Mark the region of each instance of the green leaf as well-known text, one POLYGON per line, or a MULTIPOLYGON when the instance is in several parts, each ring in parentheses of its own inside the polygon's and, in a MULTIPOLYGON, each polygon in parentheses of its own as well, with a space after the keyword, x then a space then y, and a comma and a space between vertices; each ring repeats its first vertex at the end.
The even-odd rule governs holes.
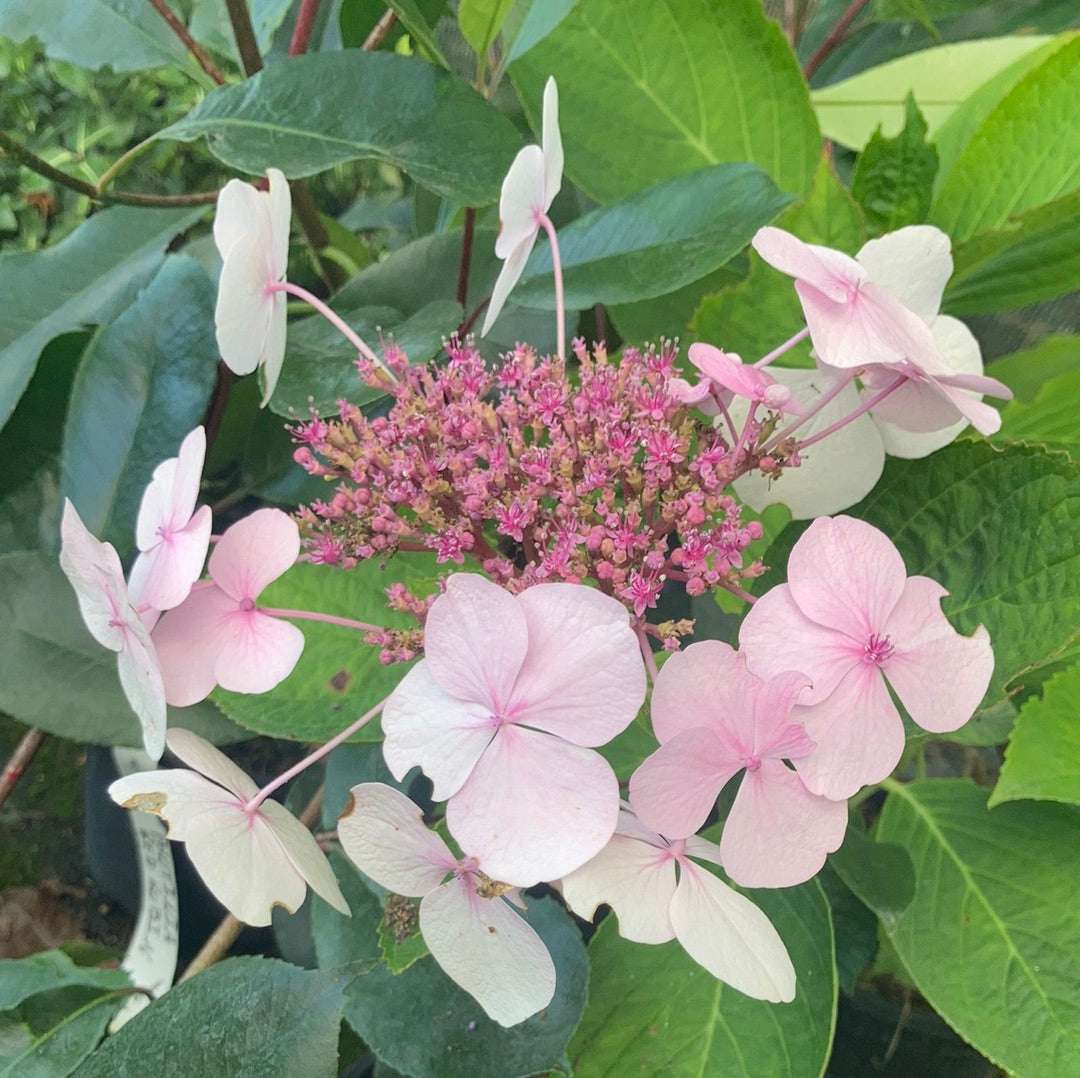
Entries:
POLYGON ((6 1067, 0 1059, 0 1078, 62 1078, 75 1073, 83 1062, 100 1043, 109 1022, 120 1006, 120 1001, 114 993, 88 1000, 53 1025, 36 1035, 31 1043, 17 1056, 8 1061, 6 1067))
POLYGON ((322 809, 322 826, 327 829, 334 829, 347 804, 351 788, 359 783, 379 782, 407 793, 408 775, 405 783, 398 783, 391 774, 384 760, 381 745, 370 743, 362 744, 346 742, 333 750, 327 757, 324 782, 324 793, 322 809))
MULTIPOLYGON (((988 628, 995 656, 995 670, 977 718, 948 738, 991 744, 1002 740, 998 726, 981 733, 982 712, 987 716, 1017 688, 1015 683, 1055 660, 1080 634, 1080 466, 1064 456, 1022 446, 995 447, 983 442, 959 442, 917 462, 888 458, 883 476, 870 496, 846 512, 877 526, 899 547, 909 575, 924 574, 943 584, 950 593, 941 606, 958 631, 969 635, 980 623, 988 628)), ((773 570, 761 582, 762 590, 782 580, 788 554, 806 523, 788 527, 766 557, 773 570)))
POLYGON ((588 946, 591 968, 589 1004, 569 1049, 575 1078, 632 1074, 695 1078, 728 1074, 819 1077, 828 1061, 834 1025, 837 987, 830 908, 818 883, 813 881, 791 889, 749 891, 749 895, 771 919, 787 946, 797 975, 797 993, 793 1003, 776 1005, 751 999, 727 986, 696 964, 675 940, 658 946, 633 943, 619 936, 614 915, 605 918, 588 946))
POLYGON ((1064 335, 1047 336, 1032 348, 1013 353, 995 361, 990 369, 991 373, 1013 390, 1016 400, 1030 402, 1036 398, 1042 386, 1050 380, 1080 370, 1080 336, 1064 335))
MULTIPOLYGON (((73 591, 53 555, 19 552, 0 555, 0 709, 23 723, 66 738, 92 743, 137 746, 142 742, 139 725, 122 692, 117 672, 115 654, 100 646, 84 628, 73 591)), ((238 740, 246 735, 224 719, 213 705, 205 701, 188 709, 169 709, 168 724, 182 726, 218 743, 238 740)))
POLYGON ((387 6, 393 9, 401 23, 417 43, 445 68, 449 69, 450 65, 438 44, 435 33, 416 0, 389 0, 387 6))
POLYGON ((1016 214, 1066 195, 1080 187, 1080 135, 1073 120, 1080 87, 1080 34, 1076 36, 1018 82, 985 119, 938 185, 930 219, 960 242, 984 230, 1001 228, 1016 214))
MULTIPOLYGON (((385 1065, 418 1078, 522 1078, 562 1066, 568 1040, 584 1009, 588 964, 578 929, 563 907, 551 897, 529 898, 526 918, 544 941, 556 966, 556 995, 546 1010, 507 1030, 490 1020, 473 999, 451 981, 428 955, 397 975, 380 962, 373 962, 346 990, 345 1018, 385 1065)), ((316 897, 312 914, 319 965, 330 966, 378 958, 377 928, 382 916, 381 903, 342 854, 329 854, 353 915, 349 920, 316 897)))
POLYGON ((418 913, 420 900, 392 894, 387 899, 378 928, 378 942, 381 959, 394 974, 402 973, 417 961, 430 953, 419 930, 418 913))
POLYGON ((109 970, 76 965, 65 951, 51 950, 20 959, 0 959, 0 1011, 11 1010, 34 995, 58 989, 76 986, 99 989, 106 992, 131 987, 131 981, 127 973, 120 970, 109 970))
POLYGON ((610 764, 620 782, 628 782, 631 775, 644 760, 649 755, 658 748, 658 743, 651 731, 646 714, 643 710, 625 730, 597 750, 610 764))
MULTIPOLYGON (((758 228, 770 222, 790 201, 759 168, 745 165, 719 165, 666 180, 614 204, 591 211, 561 230, 558 237, 567 307, 583 309, 598 303, 627 303, 659 296, 687 285, 721 266, 746 246, 758 228)), ((555 305, 550 246, 544 245, 534 252, 514 293, 515 302, 551 310, 555 305)))
POLYGON ((724 162, 749 162, 762 168, 783 190, 802 195, 810 186, 820 149, 818 129, 795 58, 778 25, 766 17, 759 0, 583 0, 509 69, 535 130, 545 81, 550 74, 559 82, 561 123, 569 177, 598 202, 609 203, 664 179, 724 162))
POLYGON ((64 0, 0 0, 0 36, 20 43, 33 36, 40 41, 49 57, 96 70, 107 65, 119 73, 186 62, 187 56, 184 47, 157 13, 144 0, 80 0, 76 4, 64 0))
MULTIPOLYGON (((241 62, 226 5, 219 0, 193 0, 192 14, 188 24, 189 31, 195 39, 218 53, 230 57, 240 68, 241 62)), ((247 5, 259 51, 265 54, 272 44, 274 33, 282 23, 289 9, 291 0, 251 0, 247 5)))
POLYGON ((1050 380, 1043 385, 1032 403, 1016 400, 1008 403, 1002 411, 1002 427, 994 439, 1001 442, 1016 441, 1034 443, 1067 451, 1076 459, 1080 459, 1080 424, 1076 421, 1080 415, 1080 369, 1050 380))
MULTIPOLYGON (((289 325, 288 356, 270 403, 270 409, 281 416, 308 415, 312 408, 322 416, 337 414, 337 401, 344 399, 358 405, 365 404, 387 394, 362 382, 355 367, 356 352, 333 326, 317 314, 289 325)), ((443 340, 462 322, 462 307, 454 300, 434 300, 407 318, 391 307, 367 307, 336 311, 364 340, 377 349, 381 335, 392 338, 413 363, 425 363, 441 352, 443 340)))
POLYGON ((852 195, 863 207, 868 223, 879 234, 924 221, 930 208, 933 180, 939 166, 936 151, 926 140, 927 124, 910 94, 905 102, 906 116, 904 127, 896 138, 887 138, 877 129, 858 158, 852 181, 852 195))
POLYGON ((204 1078, 208 1075, 227 1075, 231 1078, 266 1078, 303 1075, 307 1078, 336 1078, 338 1071, 338 1040, 344 989, 350 974, 331 971, 305 971, 275 959, 247 957, 227 959, 172 989, 126 1024, 99 1049, 79 1071, 79 1078, 115 1078, 119 1075, 167 1074, 172 1078, 204 1078))
POLYGON ((883 921, 893 922, 912 900, 915 886, 914 869, 910 857, 905 849, 893 844, 872 841, 861 827, 849 824, 842 846, 828 857, 828 863, 858 899, 876 912, 883 921))
POLYGON ((484 56, 497 37, 507 17, 516 0, 460 0, 458 7, 458 25, 464 38, 479 56, 484 56))
POLYGON ((990 806, 1019 799, 1051 800, 1080 805, 1080 664, 1059 673, 1046 683, 1042 697, 1033 697, 1024 704, 1012 733, 999 779, 989 800, 990 806))
POLYGON ((920 990, 937 1012, 962 1036, 1003 1069, 1019 1075, 1066 1075, 1080 1072, 1080 1011, 1076 1008, 1075 975, 1080 956, 1080 912, 1075 901, 1076 880, 1080 874, 1080 811, 1070 806, 1028 803, 1010 804, 986 812, 986 792, 965 780, 925 780, 906 786, 888 781, 889 795, 877 828, 878 839, 907 847, 916 867, 916 896, 892 926, 886 925, 889 937, 920 990))
POLYGON ((843 882, 838 874, 827 865, 816 878, 828 900, 834 929, 838 987, 850 996, 856 989, 863 973, 873 961, 878 949, 878 918, 843 882))
POLYGON ((134 547, 134 524, 142 494, 157 464, 175 454, 184 436, 202 421, 216 379, 217 355, 213 326, 215 290, 204 269, 192 259, 179 255, 168 257, 156 276, 126 311, 96 335, 84 355, 73 385, 65 427, 61 466, 61 493, 72 500, 90 531, 115 546, 122 557, 134 547))
MULTIPOLYGON (((363 643, 362 634, 355 630, 313 621, 297 621, 305 636, 305 650, 291 675, 267 694, 251 695, 215 690, 213 698, 229 718, 247 728, 269 736, 306 741, 324 741, 382 700, 411 668, 411 664, 381 665, 377 648, 363 643)), ((409 553, 395 555, 384 568, 376 559, 364 560, 351 570, 307 563, 297 564, 260 594, 260 606, 313 611, 351 618, 390 628, 417 628, 415 620, 387 609, 385 590, 393 582, 403 582, 421 596, 436 591, 438 574, 434 555, 409 553)), ((352 741, 379 741, 382 737, 378 721, 361 728, 352 741)))
POLYGON ((207 136, 209 149, 229 167, 260 174, 269 166, 279 167, 289 178, 307 177, 341 163, 367 158, 398 166, 430 190, 460 204, 482 206, 497 199, 501 181, 521 140, 511 124, 465 83, 419 59, 388 54, 347 50, 294 57, 271 65, 244 83, 216 88, 185 118, 154 136, 188 142, 207 136))
POLYGON ((891 137, 899 133, 904 123, 906 97, 913 95, 927 122, 931 138, 955 109, 987 79, 1025 54, 1044 44, 1048 38, 1027 35, 984 39, 943 45, 902 56, 812 92, 811 96, 824 136, 854 150, 862 149, 880 124, 883 135, 891 137))
POLYGON ((0 292, 5 298, 0 314, 0 425, 5 424, 30 380, 42 349, 56 336, 95 322, 108 322, 124 309, 158 266, 171 239, 205 214, 205 207, 183 210, 113 207, 96 213, 58 244, 42 252, 0 255, 0 292))

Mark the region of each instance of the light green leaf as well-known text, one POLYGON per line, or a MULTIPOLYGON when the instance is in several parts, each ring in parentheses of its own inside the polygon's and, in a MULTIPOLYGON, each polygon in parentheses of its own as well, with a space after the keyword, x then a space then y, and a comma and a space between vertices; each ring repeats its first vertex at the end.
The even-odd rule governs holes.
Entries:
POLYGON ((1080 811, 1070 806, 1027 803, 1009 804, 987 812, 985 791, 965 780, 924 780, 905 786, 888 781, 889 796, 875 832, 879 840, 903 845, 915 864, 916 888, 912 902, 886 931, 922 995, 960 1035, 1003 1069, 1022 1076, 1055 1076, 1080 1073, 1080 1010, 1076 1005, 1076 971, 1080 958, 1080 911, 1075 900, 1076 881, 1080 873, 1080 811))
POLYGON ((1022 799, 1049 800, 1080 805, 1080 664, 1057 674, 1045 684, 1042 697, 1032 697, 1022 707, 1007 748, 1003 768, 989 801, 990 807, 1004 802, 1022 799))
POLYGON ((583 0, 509 69, 523 103, 537 129, 544 80, 551 74, 558 80, 567 174, 599 203, 612 202, 663 179, 724 162, 749 162, 762 168, 784 190, 800 195, 809 188, 820 149, 819 133, 796 60, 778 25, 766 17, 759 0, 583 0))
POLYGON ((202 421, 215 381, 218 357, 213 328, 215 289, 201 266, 192 259, 180 255, 168 257, 157 275, 126 311, 94 337, 78 368, 68 409, 61 460, 61 491, 73 501, 91 532, 114 545, 123 557, 134 548, 134 521, 142 495, 156 465, 175 454, 184 436, 202 421))
POLYGON ((49 57, 96 70, 107 65, 119 73, 186 62, 186 50, 155 10, 143 0, 79 0, 75 4, 64 0, 0 0, 0 36, 20 43, 33 36, 40 41, 49 57))
POLYGON ((663 1075, 667 1078, 709 1078, 720 1075, 819 1078, 831 1053, 837 989, 833 934, 829 906, 819 885, 813 881, 795 888, 751 891, 748 896, 765 911, 787 945, 797 975, 797 995, 790 1004, 771 1004, 749 998, 714 978, 687 955, 676 940, 656 946, 631 942, 619 937, 615 915, 607 915, 588 946, 591 969, 589 1003, 569 1051, 575 1078, 596 1078, 627 1074, 663 1075))
POLYGON ((464 38, 478 55, 484 55, 497 37, 507 16, 516 0, 460 0, 458 7, 458 25, 464 38))
POLYGON ((79 1071, 80 1078, 116 1078, 120 1075, 168 1074, 170 1078, 206 1078, 210 1075, 227 1075, 231 1078, 270 1078, 299 1075, 309 1078, 336 1078, 338 1071, 338 1042, 344 990, 352 976, 347 972, 303 970, 273 958, 229 958, 170 990, 110 1037, 79 1071))
MULTIPOLYGON (((138 747, 142 742, 139 725, 122 692, 118 678, 115 654, 100 646, 84 628, 73 591, 53 555, 21 552, 0 555, 0 709, 23 723, 71 740, 138 747)), ((168 709, 169 726, 182 726, 218 743, 238 740, 246 735, 226 720, 212 704, 207 701, 186 709, 168 709)))
MULTIPOLYGON (((558 238, 567 306, 581 310, 598 303, 625 303, 657 297, 687 285, 721 266, 746 246, 758 228, 770 222, 790 200, 759 169, 745 165, 720 165, 666 180, 614 204, 591 211, 560 231, 558 238)), ((550 247, 546 243, 534 252, 513 295, 517 303, 552 310, 555 306, 550 247)))
POLYGON ((5 424, 30 380, 41 351, 54 337, 94 322, 108 322, 124 309, 158 266, 171 239, 206 214, 206 207, 179 210, 115 207, 96 213, 58 244, 42 252, 0 255, 0 294, 5 298, 0 311, 0 425, 5 424))
POLYGON ((85 1002, 49 1028, 39 1033, 21 1054, 9 1061, 5 1067, 0 1060, 0 1078, 64 1078, 75 1073, 83 1062, 95 1049, 104 1035, 108 1023, 121 1005, 121 1001, 116 994, 107 994, 85 1002))
POLYGON ((930 219, 950 234, 958 243, 982 231, 1001 228, 1016 214, 1062 197, 1080 187, 1080 135, 1074 122, 1076 103, 1080 96, 1080 33, 1022 78, 991 112, 966 145, 938 186, 930 219))
POLYGON ((993 74, 1046 42, 1046 37, 1025 35, 983 39, 944 45, 908 54, 812 92, 811 98, 825 137, 855 150, 863 148, 880 123, 883 136, 892 137, 901 131, 904 121, 904 100, 911 93, 926 119, 931 137, 959 105, 993 74))
POLYGON ((1076 458, 1080 457, 1080 369, 1049 380, 1042 386, 1034 400, 1030 402, 1015 400, 1006 404, 1002 412, 1002 428, 995 437, 995 441, 1004 442, 1015 441, 1032 443, 1065 450, 1076 458))
POLYGON ((41 993, 74 986, 98 989, 106 992, 130 987, 131 981, 127 973, 120 970, 109 970, 76 965, 68 954, 60 950, 51 950, 20 959, 0 959, 0 1011, 11 1010, 33 996, 41 993))
POLYGON ((1066 335, 1054 335, 1045 338, 1032 348, 1011 354, 994 362, 988 371, 1012 389, 1017 400, 1029 402, 1035 399, 1043 385, 1052 379, 1080 370, 1080 336, 1066 335))
MULTIPOLYGON (((291 675, 269 693, 250 695, 216 690, 212 697, 230 719, 247 728, 270 736, 306 741, 325 741, 384 698, 410 669, 411 664, 381 665, 378 656, 379 649, 363 643, 362 634, 352 629, 311 621, 296 621, 305 636, 305 650, 291 675)), ((417 628, 415 620, 387 609, 385 590, 392 582, 403 582, 423 596, 436 590, 438 574, 433 554, 396 554, 384 567, 375 559, 364 560, 351 570, 300 562, 268 587, 260 596, 260 606, 316 611, 392 628, 417 628)), ((381 741, 381 729, 377 721, 361 729, 352 741, 381 741)))
POLYGON ((462 81, 421 60, 385 53, 350 50, 295 57, 273 64, 244 83, 216 88, 187 116, 154 137, 190 142, 207 136, 210 150, 227 165, 251 173, 262 173, 269 166, 279 167, 290 178, 309 176, 350 160, 371 159, 397 165, 430 190, 460 204, 482 206, 497 199, 501 181, 521 141, 511 123, 462 81))

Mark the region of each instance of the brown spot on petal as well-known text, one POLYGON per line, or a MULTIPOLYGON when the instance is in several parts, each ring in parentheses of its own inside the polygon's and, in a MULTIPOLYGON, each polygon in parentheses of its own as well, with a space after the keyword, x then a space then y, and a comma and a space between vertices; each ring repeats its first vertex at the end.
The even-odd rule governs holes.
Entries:
POLYGON ((124 808, 158 814, 165 805, 167 799, 166 794, 155 792, 134 795, 123 803, 124 808))
POLYGON ((339 820, 343 820, 352 814, 356 807, 356 800, 354 794, 350 791, 344 808, 338 818, 339 820))
POLYGON ((514 889, 513 885, 494 880, 482 872, 478 871, 475 873, 476 879, 476 892, 480 897, 489 898, 499 897, 514 889))
POLYGON ((330 688, 339 693, 344 694, 352 680, 352 676, 346 669, 340 670, 330 678, 328 683, 330 688))
POLYGON ((495 926, 491 925, 487 926, 487 927, 490 934, 496 934, 496 930, 495 926))

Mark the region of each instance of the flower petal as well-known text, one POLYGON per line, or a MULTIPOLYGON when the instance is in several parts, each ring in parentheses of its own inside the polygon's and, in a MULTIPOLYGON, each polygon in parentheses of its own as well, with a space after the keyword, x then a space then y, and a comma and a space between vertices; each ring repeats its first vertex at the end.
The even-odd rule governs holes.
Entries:
POLYGON ((215 678, 222 688, 233 692, 259 694, 271 690, 292 672, 304 648, 305 639, 301 630, 287 621, 265 615, 256 610, 234 610, 220 622, 218 657, 215 664, 215 678))
POLYGON ((363 783, 352 787, 349 801, 338 822, 338 836, 344 851, 360 870, 376 882, 396 894, 414 897, 426 895, 440 884, 455 862, 448 848, 441 838, 424 824, 420 808, 405 795, 389 786, 377 783, 363 783))
POLYGON ((290 863, 308 885, 328 904, 346 916, 351 916, 350 908, 342 893, 332 867, 309 829, 294 816, 282 805, 272 799, 266 799, 257 811, 266 820, 290 863))
POLYGON ((593 588, 565 583, 534 585, 515 599, 526 619, 529 647, 513 688, 511 711, 515 722, 556 734, 576 744, 588 747, 603 745, 630 725, 644 702, 646 691, 646 673, 636 636, 630 628, 628 612, 622 604, 593 588))
POLYGON ((640 943, 660 944, 674 937, 668 910, 676 887, 675 861, 668 851, 626 835, 616 833, 605 847, 587 863, 562 879, 561 888, 564 899, 574 913, 586 920, 592 920, 599 905, 610 905, 618 919, 621 937, 640 943))
POLYGON ((614 833, 619 812, 618 784, 610 765, 597 753, 543 733, 504 724, 481 757, 462 789, 448 801, 447 824, 465 853, 477 857, 484 872, 499 880, 523 887, 563 877, 596 855, 614 833))
POLYGON ((812 688, 812 680, 805 674, 794 671, 785 671, 766 679, 759 680, 752 698, 753 731, 752 752, 757 756, 792 759, 808 754, 814 747, 801 725, 790 720, 790 713, 797 700, 806 698, 812 688))
POLYGON ((163 611, 176 607, 188 597, 192 586, 201 574, 209 546, 212 524, 212 513, 209 506, 203 506, 194 514, 185 528, 160 539, 156 544, 139 554, 132 567, 129 578, 129 590, 132 603, 138 606, 145 604, 156 610, 163 611))
POLYGON ((505 260, 528 239, 535 236, 539 227, 536 218, 538 213, 546 212, 545 195, 545 155, 540 147, 532 144, 524 147, 517 154, 503 181, 499 206, 500 230, 495 245, 496 257, 505 260))
POLYGON ((797 773, 774 759, 762 761, 760 769, 745 774, 724 827, 720 845, 725 872, 739 885, 749 887, 790 887, 808 880, 822 868, 827 854, 837 849, 843 840, 847 822, 847 802, 814 795, 808 791, 797 773))
POLYGON ((235 243, 225 257, 220 275, 215 313, 216 338, 221 358, 235 374, 244 375, 253 372, 264 360, 277 294, 268 293, 267 286, 271 283, 265 237, 256 234, 244 236, 235 243))
POLYGON ((205 699, 216 685, 216 667, 223 628, 229 615, 238 610, 238 603, 215 586, 194 590, 184 602, 166 613, 154 628, 152 638, 160 665, 168 704, 177 707, 186 707, 205 699))
POLYGON ((554 996, 557 973, 546 947, 533 928, 501 898, 481 898, 468 880, 454 879, 430 892, 420 903, 419 920, 421 932, 433 957, 451 979, 474 998, 492 1020, 505 1027, 516 1025, 548 1006, 554 996))
POLYGON ((702 640, 672 654, 661 668, 655 682, 650 707, 653 730, 658 740, 662 743, 685 731, 705 727, 738 730, 738 716, 750 717, 750 696, 756 679, 748 672, 744 659, 726 643, 715 640, 702 640))
POLYGON ((258 787, 248 775, 223 753, 210 743, 192 732, 182 728, 174 728, 167 733, 168 750, 195 771, 216 783, 243 801, 248 801, 258 793, 258 787))
POLYGON ((533 231, 522 239, 518 246, 513 248, 507 256, 493 287, 486 311, 481 331, 481 337, 486 336, 496 322, 507 300, 523 271, 535 244, 537 233, 533 231))
POLYGON ((272 308, 268 324, 262 363, 262 376, 263 392, 259 407, 266 407, 273 395, 281 372, 286 351, 287 335, 287 294, 280 290, 271 296, 272 308))
POLYGON ((117 657, 119 679, 126 698, 139 720, 146 754, 154 761, 159 760, 165 749, 166 715, 165 689, 158 659, 148 631, 138 618, 134 618, 125 628, 125 643, 117 657))
POLYGON ((155 469, 150 483, 143 493, 136 524, 136 539, 139 550, 148 551, 160 541, 159 528, 177 532, 187 527, 197 503, 205 455, 206 441, 204 428, 200 425, 187 434, 180 445, 177 457, 162 461, 155 469))
POLYGON ((275 168, 267 168, 268 183, 267 210, 270 234, 270 268, 275 280, 283 279, 287 268, 291 217, 291 193, 288 182, 282 172, 275 168))
POLYGON ((400 782, 412 767, 419 766, 433 783, 433 798, 438 801, 446 800, 458 792, 496 731, 488 707, 461 700, 446 693, 431 676, 430 660, 424 659, 408 672, 387 700, 382 716, 384 734, 383 755, 391 772, 400 782))
POLYGON ((921 575, 908 579, 904 592, 885 628, 895 649, 883 666, 887 678, 911 717, 920 726, 933 732, 948 732, 959 728, 971 718, 986 692, 994 667, 994 658, 987 630, 981 625, 970 638, 958 633, 941 611, 940 599, 949 593, 937 582, 921 575))
POLYGON ((790 233, 778 228, 767 226, 758 230, 752 241, 752 246, 761 258, 779 271, 809 284, 819 293, 837 303, 844 303, 854 285, 866 277, 866 272, 855 260, 837 251, 805 243, 790 233))
MULTIPOLYGON (((65 498, 61 527, 62 545, 59 559, 61 567, 74 589, 83 620, 91 634, 98 643, 112 651, 120 651, 125 641, 124 627, 113 623, 125 618, 129 606, 120 560, 112 545, 98 540, 89 532, 71 501, 65 498)), ((132 610, 132 620, 137 620, 132 610)))
POLYGON ((688 861, 681 862, 681 876, 671 904, 671 920, 678 940, 691 957, 717 978, 753 998, 776 1002, 790 1002, 795 996, 795 972, 783 942, 765 914, 747 898, 727 886, 710 872, 688 861))
POLYGON ((938 228, 928 225, 913 225, 899 229, 867 242, 856 255, 856 259, 867 271, 872 281, 885 289, 898 301, 929 324, 937 316, 945 286, 953 272, 950 237, 938 228))
POLYGON ((547 211, 561 188, 564 160, 563 148, 559 123, 559 102, 557 85, 554 78, 549 76, 544 88, 542 122, 542 149, 544 161, 544 210, 547 211))
POLYGON ((493 714, 504 714, 511 700, 515 681, 525 659, 529 643, 526 616, 517 599, 494 583, 476 573, 457 573, 447 579, 445 592, 435 600, 427 616, 425 627, 425 655, 431 675, 443 690, 461 700, 483 705, 493 714))
POLYGON ((845 516, 818 518, 806 530, 793 547, 788 559, 788 581, 792 597, 802 613, 819 624, 845 633, 861 646, 871 634, 878 633, 902 594, 906 578, 904 562, 894 544, 882 531, 863 521, 845 516))
POLYGON ((801 721, 815 744, 814 752, 795 761, 796 768, 810 792, 836 800, 844 800, 854 795, 862 786, 878 782, 889 775, 899 762, 905 742, 904 727, 877 667, 859 662, 827 699, 810 707, 796 707, 792 717, 801 721))
POLYGON ((213 225, 213 236, 219 255, 224 260, 237 242, 269 227, 266 196, 252 185, 237 179, 230 179, 219 192, 213 225))
POLYGON ((257 510, 238 521, 227 529, 211 554, 208 567, 210 575, 221 590, 237 601, 256 599, 266 586, 286 572, 297 560, 300 550, 299 528, 294 520, 280 509, 266 508, 257 510))
POLYGON ((744 761, 711 727, 685 730, 666 741, 639 765, 631 776, 629 788, 631 803, 636 814, 647 826, 670 839, 684 838, 694 833, 704 824, 721 790, 730 778, 744 766, 744 761))

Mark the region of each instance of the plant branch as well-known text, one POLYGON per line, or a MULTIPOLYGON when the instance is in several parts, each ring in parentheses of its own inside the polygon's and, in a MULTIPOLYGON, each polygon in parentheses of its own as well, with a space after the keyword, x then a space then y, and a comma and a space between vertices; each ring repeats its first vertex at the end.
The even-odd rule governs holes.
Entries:
POLYGON ((838 19, 820 46, 805 64, 803 72, 805 78, 809 81, 824 61, 844 39, 851 25, 870 0, 852 0, 849 5, 838 19))
POLYGON ((301 0, 300 8, 288 49, 288 55, 293 56, 300 55, 306 52, 318 13, 321 0, 301 0))
POLYGON ((45 737, 44 731, 31 728, 20 740, 0 775, 0 808, 5 803, 32 760, 45 737))
POLYGON ((474 208, 468 207, 464 212, 463 232, 458 274, 456 297, 457 301, 464 309, 467 299, 476 212, 474 208))
POLYGON ((166 0, 149 0, 152 5, 203 70, 215 84, 222 85, 226 81, 224 76, 214 63, 207 52, 193 38, 186 27, 171 9, 166 0))
POLYGON ((246 0, 224 0, 239 55, 245 75, 251 77, 264 67, 248 9, 246 0))
POLYGON ((397 20, 396 12, 389 7, 370 32, 361 47, 363 51, 374 51, 378 49, 397 20))

